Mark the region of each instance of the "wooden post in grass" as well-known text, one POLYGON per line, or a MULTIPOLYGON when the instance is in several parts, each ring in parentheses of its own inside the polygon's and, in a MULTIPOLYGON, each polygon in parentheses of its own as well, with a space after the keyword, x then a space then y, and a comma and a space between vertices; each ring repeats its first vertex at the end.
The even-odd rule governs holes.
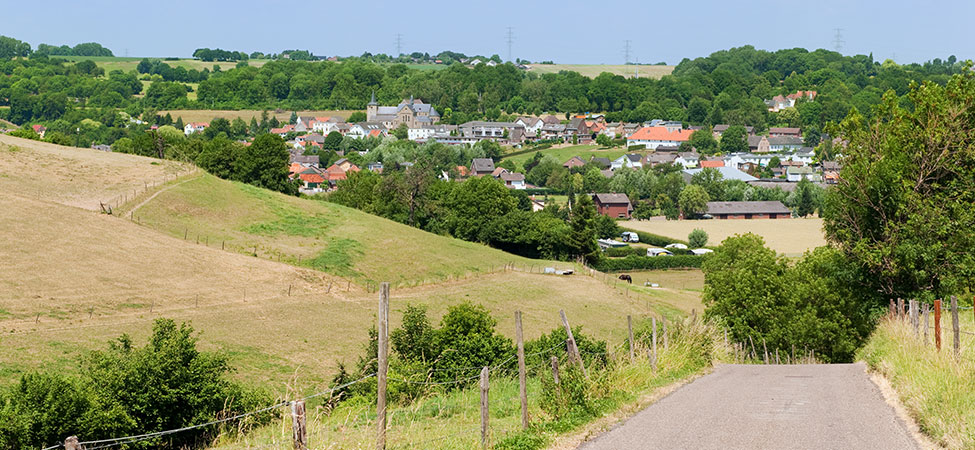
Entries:
POLYGON ((489 368, 486 366, 482 368, 480 376, 480 402, 481 424, 481 439, 482 449, 488 449, 489 425, 489 368))
POLYGON ((903 319, 904 313, 904 302, 902 298, 898 298, 897 301, 897 318, 899 319, 903 319))
POLYGON ((559 312, 562 322, 567 334, 568 351, 570 358, 574 358, 583 372, 584 376, 588 379, 588 374, 575 340, 564 310, 560 310, 559 312))
POLYGON ((891 319, 895 316, 895 301, 894 299, 890 299, 889 306, 889 314, 888 314, 891 319))
POLYGON ((551 364, 552 371, 554 383, 558 386, 560 384, 559 363, 557 356, 551 356, 550 360, 551 364))
POLYGON ((293 285, 289 284, 288 295, 289 298, 291 295, 292 290, 292 286, 293 285))
POLYGON ((777 347, 775 350, 775 357, 776 365, 779 365, 780 363, 779 354, 779 350, 777 347))
POLYGON ((377 450, 384 450, 386 446, 386 430, 387 426, 386 419, 387 371, 388 369, 388 312, 389 282, 383 282, 380 287, 380 291, 378 311, 378 360, 377 383, 377 441, 376 446, 377 450))
POLYGON ((937 350, 940 351, 941 347, 941 311, 942 301, 939 299, 934 301, 934 324, 935 342, 937 350))
POLYGON ((656 372, 657 360, 657 332, 656 319, 654 316, 652 319, 652 349, 651 366, 653 371, 656 372))
POLYGON ((291 403, 291 407, 293 424, 293 448, 296 450, 307 450, 308 448, 306 425, 305 403, 302 399, 291 403))
POLYGON ((766 341, 763 337, 762 343, 763 342, 764 362, 767 366, 769 363, 769 358, 766 341))
POLYGON ((796 344, 792 343, 791 361, 793 365, 794 364, 796 363, 795 356, 795 345, 796 344))
POLYGON ((757 358, 757 354, 755 349, 754 342, 751 336, 749 334, 749 341, 751 345, 751 354, 752 358, 757 358))
POLYGON ((664 350, 669 349, 669 333, 668 333, 666 317, 661 315, 662 323, 663 344, 664 350))
POLYGON ((951 298, 952 318, 953 338, 953 342, 954 352, 956 357, 960 355, 960 336, 959 313, 957 297, 953 295, 951 298))
POLYGON ((628 334, 629 354, 630 362, 633 363, 634 359, 634 343, 632 323, 632 315, 627 315, 628 334))
POLYGON ((64 440, 64 446, 65 450, 84 450, 84 446, 79 443, 79 439, 75 436, 71 436, 64 440))
POLYGON ((928 341, 929 331, 929 306, 926 302, 923 307, 922 319, 924 323, 923 329, 923 333, 924 343, 926 345, 928 341))
POLYGON ((521 311, 515 311, 515 318, 518 366, 519 372, 519 393, 521 404, 522 422, 522 426, 525 431, 529 428, 528 406, 527 397, 527 382, 526 367, 523 338, 522 316, 521 311))

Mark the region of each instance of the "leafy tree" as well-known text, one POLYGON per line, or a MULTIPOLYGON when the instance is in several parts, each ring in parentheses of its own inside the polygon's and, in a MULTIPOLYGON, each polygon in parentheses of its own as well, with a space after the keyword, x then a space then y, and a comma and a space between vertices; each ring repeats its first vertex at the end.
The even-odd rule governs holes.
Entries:
POLYGON ((692 176, 690 184, 702 187, 707 192, 709 200, 718 201, 725 201, 725 187, 722 174, 716 168, 705 168, 692 176))
POLYGON ((707 191, 699 185, 690 185, 681 191, 678 202, 681 211, 687 218, 703 214, 707 211, 707 204, 710 200, 707 191))
POLYGON ((703 154, 713 154, 717 152, 718 148, 718 143, 714 136, 710 127, 705 127, 692 133, 688 142, 692 146, 699 152, 703 154))
POLYGON ((795 190, 796 198, 796 216, 805 217, 815 213, 818 201, 814 186, 807 178, 803 177, 798 183, 795 190))
POLYGON ((573 256, 584 256, 588 260, 592 260, 598 257, 598 247, 596 240, 597 212, 591 197, 585 194, 577 194, 574 200, 570 224, 571 231, 568 237, 568 245, 573 256))
POLYGON ((499 161, 502 155, 502 151, 500 145, 496 142, 492 140, 486 139, 478 142, 473 146, 477 150, 483 151, 485 157, 490 158, 496 162, 499 161))
POLYGON ((29 44, 10 37, 0 35, 0 59, 7 59, 15 57, 28 57, 31 53, 31 48, 29 44))
POLYGON ((322 145, 323 149, 332 150, 339 150, 343 139, 343 135, 337 131, 331 131, 325 138, 322 145))
POLYGON ((722 153, 747 152, 749 148, 747 141, 747 131, 743 126, 737 125, 732 125, 722 134, 719 148, 722 153))
POLYGON ((975 161, 970 142, 975 130, 972 112, 967 106, 968 99, 975 98, 975 82, 970 71, 951 77, 945 87, 931 82, 913 86, 908 96, 912 107, 902 107, 892 93, 886 94, 873 119, 869 121, 855 111, 839 126, 840 135, 849 142, 845 149, 840 181, 828 191, 824 211, 824 227, 828 240, 861 265, 871 288, 888 298, 938 298, 968 287, 975 267, 975 214, 971 206, 975 198, 975 171, 970 170, 975 161))
POLYGON ((612 139, 608 136, 603 134, 599 134, 596 138, 596 143, 601 146, 606 148, 613 147, 613 143, 612 139))
POLYGON ((393 130, 393 134, 397 139, 404 140, 408 138, 408 129, 406 124, 400 124, 400 126, 393 130))
POLYGON ((354 123, 365 122, 367 119, 365 112, 360 111, 352 112, 347 120, 348 123, 354 123))
POLYGON ((269 134, 263 134, 256 137, 251 145, 241 148, 239 157, 235 158, 234 165, 233 179, 246 183, 292 195, 297 195, 297 185, 288 178, 288 168, 289 154, 287 144, 280 136, 269 134))
POLYGON ((700 248, 704 247, 707 243, 708 239, 708 234, 702 229, 695 229, 689 233, 688 238, 688 242, 690 247, 695 248, 700 248))

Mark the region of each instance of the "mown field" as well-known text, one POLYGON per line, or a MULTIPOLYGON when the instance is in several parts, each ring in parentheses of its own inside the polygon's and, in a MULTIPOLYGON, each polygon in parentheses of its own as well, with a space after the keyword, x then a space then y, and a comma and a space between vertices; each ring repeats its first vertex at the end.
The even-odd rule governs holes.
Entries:
MULTIPOLYGON (((256 118, 260 122, 263 111, 257 110, 164 110, 157 113, 164 116, 169 113, 175 121, 179 116, 183 118, 184 123, 195 122, 208 122, 215 118, 225 118, 231 121, 239 117, 249 124, 250 118, 256 118)), ((355 111, 351 110, 331 110, 307 111, 296 111, 301 116, 328 117, 341 117, 343 120, 348 118, 355 111)), ((269 111, 268 114, 278 119, 279 122, 285 123, 289 122, 292 111, 269 111)), ((195 93, 191 93, 187 95, 195 95, 195 93)))
MULTIPOLYGON (((135 69, 143 57, 95 57, 73 56, 57 56, 69 61, 76 62, 86 60, 92 60, 98 66, 104 68, 106 72, 114 70, 121 70, 127 72, 135 69)), ((212 71, 215 64, 219 65, 223 71, 236 67, 237 62, 207 62, 190 58, 182 58, 174 60, 170 60, 160 57, 147 57, 151 60, 161 60, 173 67, 183 67, 187 69, 192 69, 201 70, 206 68, 212 71)), ((271 60, 247 60, 248 64, 254 67, 259 67, 271 60)))
POLYGON ((772 220, 765 219, 741 220, 668 220, 658 219, 641 221, 633 220, 620 223, 623 227, 652 233, 676 239, 686 240, 692 230, 699 228, 707 232, 709 237, 708 245, 717 245, 730 236, 751 232, 763 237, 767 246, 777 252, 790 257, 800 256, 806 251, 826 244, 822 228, 822 219, 813 217, 805 218, 780 219, 772 220))
POLYGON ((572 267, 568 264, 525 260, 482 246, 438 236, 346 208, 313 200, 288 197, 211 177, 171 162, 1 137, 0 180, 0 253, 5 257, 0 276, 0 332, 0 384, 10 384, 28 370, 74 370, 73 360, 126 332, 139 344, 148 336, 153 319, 163 317, 190 322, 200 334, 200 347, 227 353, 239 379, 281 393, 287 382, 301 390, 318 390, 326 384, 340 361, 354 365, 375 319, 376 295, 362 283, 366 280, 391 280, 391 320, 396 327, 407 304, 427 304, 434 322, 451 306, 467 301, 484 305, 499 322, 499 331, 513 336, 513 310, 524 310, 526 337, 531 338, 559 327, 558 309, 565 309, 573 322, 599 338, 621 340, 626 314, 682 314, 684 302, 698 295, 691 286, 670 296, 615 287, 612 278, 537 274, 541 266, 572 267), (123 204, 112 215, 100 214, 98 202, 113 197, 123 204), (32 180, 35 167, 45 167, 43 182, 32 180), (513 271, 501 271, 503 263, 516 263, 513 271), (63 165, 75 170, 52 170, 63 165))
POLYGON ((575 71, 586 77, 593 78, 604 72, 631 78, 635 76, 642 78, 649 78, 658 79, 665 75, 671 74, 675 66, 663 65, 595 65, 573 64, 531 64, 529 71, 541 74, 550 73, 557 73, 561 71, 575 71))
MULTIPOLYGON (((573 145, 575 146, 556 147, 540 150, 543 156, 552 156, 563 163, 574 156, 580 156, 583 160, 588 162, 591 157, 605 157, 611 160, 615 159, 622 155, 626 152, 624 148, 606 148, 596 145, 573 145)), ((501 158, 512 161, 520 168, 526 162, 533 158, 535 151, 501 158)))

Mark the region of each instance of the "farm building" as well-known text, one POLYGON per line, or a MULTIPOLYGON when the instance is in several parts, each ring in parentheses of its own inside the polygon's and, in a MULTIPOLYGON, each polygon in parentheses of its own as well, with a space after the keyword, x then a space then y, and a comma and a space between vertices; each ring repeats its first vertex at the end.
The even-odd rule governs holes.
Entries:
POLYGON ((707 202, 707 213, 717 219, 779 219, 791 217, 791 211, 779 201, 741 201, 737 202, 707 202))
POLYGON ((616 193, 599 193, 592 196, 598 213, 616 218, 623 218, 630 219, 633 208, 626 194, 616 193))

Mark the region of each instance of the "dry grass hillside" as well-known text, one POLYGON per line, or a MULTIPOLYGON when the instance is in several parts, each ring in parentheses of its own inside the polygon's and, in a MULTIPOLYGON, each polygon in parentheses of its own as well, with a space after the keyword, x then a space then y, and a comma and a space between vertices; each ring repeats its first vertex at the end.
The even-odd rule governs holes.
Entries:
POLYGON ((104 152, 87 149, 67 147, 0 134, 0 191, 92 210, 100 209, 99 202, 115 204, 146 190, 148 185, 157 184, 192 171, 194 167, 184 164, 132 155, 104 152))
POLYGON ((162 316, 192 323, 200 333, 201 346, 228 354, 241 379, 279 391, 296 376, 297 386, 312 390, 325 384, 339 362, 355 364, 375 315, 376 294, 334 274, 281 262, 265 250, 257 257, 230 248, 244 239, 266 239, 261 247, 322 253, 338 238, 359 241, 348 269, 378 279, 411 272, 410 280, 450 275, 449 281, 391 290, 392 320, 395 326, 407 304, 426 304, 435 321, 452 305, 467 301, 485 305, 499 321, 499 330, 513 335, 513 310, 524 310, 526 335, 531 338, 559 326, 557 310, 566 309, 572 322, 604 339, 622 340, 626 315, 654 311, 677 315, 695 302, 697 285, 655 291, 614 289, 613 279, 524 273, 547 263, 516 258, 492 249, 431 234, 345 208, 312 200, 291 198, 193 172, 138 194, 115 212, 136 211, 131 217, 94 212, 92 203, 142 184, 139 178, 166 176, 191 169, 164 161, 2 138, 4 157, 0 159, 0 252, 5 268, 0 273, 0 384, 8 384, 29 370, 75 370, 75 358, 126 332, 139 343, 149 334, 153 320, 162 316), (79 170, 49 170, 43 190, 21 172, 44 165, 41 160, 62 162, 79 170), (197 243, 194 232, 184 241, 181 226, 214 233, 197 243), (516 262, 515 271, 499 271, 501 263, 516 262), (227 250, 222 250, 218 237, 227 241, 227 250))
POLYGON ((823 223, 822 219, 815 217, 803 218, 764 220, 760 219, 744 220, 666 220, 630 221, 621 224, 626 228, 653 233, 676 239, 686 240, 690 232, 699 227, 709 234, 708 245, 717 245, 730 236, 747 233, 753 233, 763 237, 767 246, 777 252, 790 257, 801 256, 804 252, 826 244, 822 227, 823 223))

